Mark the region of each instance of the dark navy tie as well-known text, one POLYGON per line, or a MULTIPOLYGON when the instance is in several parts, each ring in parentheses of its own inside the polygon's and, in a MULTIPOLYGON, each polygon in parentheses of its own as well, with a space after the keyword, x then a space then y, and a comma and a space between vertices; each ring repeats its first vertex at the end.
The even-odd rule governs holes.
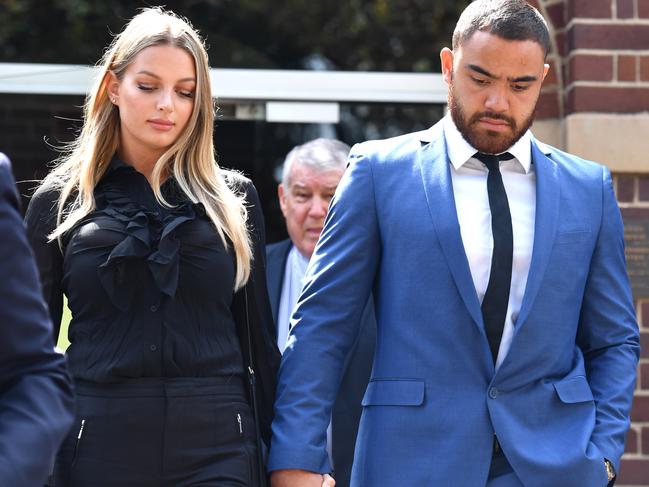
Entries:
POLYGON ((506 193, 499 167, 499 161, 512 159, 513 157, 509 152, 498 155, 487 154, 478 152, 474 157, 484 163, 489 171, 487 183, 488 196, 490 208, 493 239, 493 250, 488 284, 481 308, 487 336, 494 363, 496 362, 507 312, 511 283, 513 251, 513 234, 510 210, 506 193))

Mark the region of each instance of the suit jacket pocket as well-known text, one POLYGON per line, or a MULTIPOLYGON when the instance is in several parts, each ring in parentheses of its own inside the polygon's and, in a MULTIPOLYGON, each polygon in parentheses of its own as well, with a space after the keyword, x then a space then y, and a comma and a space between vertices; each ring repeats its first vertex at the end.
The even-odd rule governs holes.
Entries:
POLYGON ((594 400, 590 387, 585 376, 576 376, 554 383, 554 387, 561 401, 565 403, 574 403, 585 402, 594 400))
POLYGON ((424 398, 425 384, 423 379, 372 379, 369 383, 362 401, 362 406, 418 406, 423 404, 424 398))

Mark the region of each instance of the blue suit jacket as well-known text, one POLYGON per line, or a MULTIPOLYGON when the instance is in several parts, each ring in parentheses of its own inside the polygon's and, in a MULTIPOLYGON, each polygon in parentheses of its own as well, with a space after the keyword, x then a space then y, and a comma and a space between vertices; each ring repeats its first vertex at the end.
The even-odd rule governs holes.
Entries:
MULTIPOLYGON (((362 409, 361 404, 362 398, 368 383, 371 371, 376 339, 376 326, 373 303, 370 297, 363 311, 358 336, 345 362, 342 380, 332 410, 332 445, 336 484, 339 487, 347 487, 350 481, 356 438, 362 409)), ((292 243, 290 239, 267 246, 267 281, 274 322, 276 324, 285 271, 285 265, 292 243)))
POLYGON ((45 482, 56 451, 72 423, 74 411, 71 385, 63 355, 55 352, 49 315, 42 298, 36 269, 26 237, 19 209, 19 203, 8 159, 0 152, 0 393, 0 486, 40 486, 45 482))
POLYGON ((518 478, 528 487, 563 487, 606 486, 605 457, 618 466, 628 425, 639 351, 639 336, 625 264, 622 223, 608 169, 533 141, 532 156, 537 178, 536 220, 531 268, 510 351, 496 373, 460 232, 441 122, 428 131, 357 145, 350 155, 351 165, 339 186, 309 269, 309 275, 294 317, 294 328, 281 365, 269 469, 296 468, 324 472, 328 467, 324 447, 324 430, 342 372, 344 357, 354 342, 365 301, 373 289, 377 321, 377 348, 371 380, 364 399, 351 485, 372 487, 379 485, 475 487, 486 484, 495 433, 518 478))

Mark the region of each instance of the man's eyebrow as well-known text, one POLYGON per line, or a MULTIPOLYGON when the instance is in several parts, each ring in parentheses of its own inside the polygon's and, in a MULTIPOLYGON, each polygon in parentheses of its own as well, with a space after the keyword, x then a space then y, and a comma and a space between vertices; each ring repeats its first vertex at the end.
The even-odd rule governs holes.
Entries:
MULTIPOLYGON (((499 77, 492 74, 483 68, 477 65, 469 64, 468 68, 482 75, 492 79, 499 79, 499 77)), ((533 82, 539 79, 537 78, 539 77, 528 75, 524 76, 513 78, 509 78, 509 81, 515 83, 520 83, 533 82)))
MULTIPOLYGON (((161 79, 161 77, 157 75, 156 74, 146 70, 142 70, 137 73, 138 74, 143 74, 157 79, 161 79)), ((190 81, 194 82, 197 80, 193 77, 186 77, 188 78, 183 78, 177 81, 178 82, 185 82, 190 81)))
POLYGON ((512 82, 517 83, 533 82, 539 79, 537 78, 539 77, 528 75, 527 76, 523 76, 511 79, 512 82))
POLYGON ((468 68, 480 74, 493 79, 497 79, 498 77, 488 72, 488 71, 478 65, 470 64, 469 63, 468 68))

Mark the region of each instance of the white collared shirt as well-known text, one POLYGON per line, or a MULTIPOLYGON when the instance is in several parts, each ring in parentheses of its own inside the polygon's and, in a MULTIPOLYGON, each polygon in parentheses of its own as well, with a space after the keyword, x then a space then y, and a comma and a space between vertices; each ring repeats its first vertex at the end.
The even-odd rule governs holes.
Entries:
POLYGON ((277 319, 277 342, 279 350, 283 355, 290 329, 290 319, 299 297, 304 283, 304 279, 309 260, 302 255, 297 248, 293 245, 290 250, 286 260, 277 319))
MULTIPOLYGON (((490 273, 493 244, 490 209, 487 190, 488 170, 484 164, 472 156, 477 152, 461 135, 449 114, 443 120, 444 133, 447 152, 451 165, 451 176, 456 208, 464 247, 477 295, 481 303, 486 292, 490 273)), ((524 294, 530 266, 533 247, 536 203, 536 177, 531 158, 531 133, 529 129, 508 151, 515 159, 500 162, 500 168, 511 212, 513 235, 513 255, 511 287, 505 323, 495 368, 500 366, 509 350, 524 294)))

